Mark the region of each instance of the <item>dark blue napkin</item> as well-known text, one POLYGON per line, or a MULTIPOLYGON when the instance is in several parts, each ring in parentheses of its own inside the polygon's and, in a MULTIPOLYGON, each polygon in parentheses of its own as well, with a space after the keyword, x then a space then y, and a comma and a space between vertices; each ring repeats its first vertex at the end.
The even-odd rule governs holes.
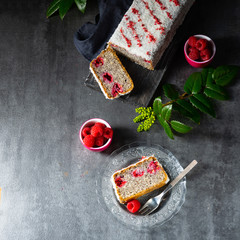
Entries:
POLYGON ((75 33, 74 38, 74 43, 77 49, 84 57, 90 61, 98 55, 106 46, 107 41, 109 40, 114 31, 117 27, 123 16, 130 6, 134 0, 98 0, 99 12, 95 19, 95 24, 89 22, 85 24, 75 33))

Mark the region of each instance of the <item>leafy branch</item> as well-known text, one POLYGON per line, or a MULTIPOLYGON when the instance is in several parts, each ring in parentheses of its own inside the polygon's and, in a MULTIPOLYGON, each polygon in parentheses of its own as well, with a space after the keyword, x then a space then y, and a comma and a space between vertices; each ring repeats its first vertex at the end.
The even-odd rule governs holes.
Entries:
POLYGON ((48 7, 46 16, 49 17, 55 13, 57 11, 59 11, 59 15, 61 19, 62 21, 64 17, 75 1, 75 5, 76 4, 78 9, 83 13, 84 13, 86 8, 87 0, 53 0, 49 7, 48 7))
POLYGON ((174 139, 173 130, 179 133, 187 133, 193 128, 177 120, 170 120, 173 110, 179 112, 180 114, 198 124, 200 123, 200 119, 201 117, 200 112, 206 113, 215 118, 216 114, 211 101, 210 98, 217 100, 225 100, 229 99, 228 95, 224 87, 228 85, 237 75, 239 68, 238 66, 228 65, 224 65, 216 68, 205 68, 200 72, 195 72, 189 76, 184 85, 184 94, 179 94, 172 84, 167 84, 163 85, 164 95, 171 100, 163 104, 160 96, 154 99, 153 108, 149 107, 146 108, 142 107, 134 109, 139 115, 132 120, 136 123, 140 122, 140 123, 137 129, 138 132, 149 130, 154 123, 156 119, 164 129, 169 138, 174 139))

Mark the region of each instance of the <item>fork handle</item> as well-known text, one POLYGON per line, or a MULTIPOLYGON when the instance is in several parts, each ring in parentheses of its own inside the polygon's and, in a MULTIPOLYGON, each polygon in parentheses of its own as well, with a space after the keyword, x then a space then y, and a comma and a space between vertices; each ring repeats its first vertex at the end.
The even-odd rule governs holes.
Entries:
POLYGON ((164 195, 176 185, 182 178, 186 176, 186 175, 198 162, 195 160, 193 160, 178 176, 173 180, 161 194, 162 196, 164 195))

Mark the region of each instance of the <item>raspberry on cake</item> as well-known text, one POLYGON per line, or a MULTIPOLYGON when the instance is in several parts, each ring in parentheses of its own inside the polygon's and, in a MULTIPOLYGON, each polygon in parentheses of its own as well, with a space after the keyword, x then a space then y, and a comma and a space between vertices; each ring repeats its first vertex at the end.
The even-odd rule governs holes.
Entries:
POLYGON ((169 178, 162 166, 159 162, 156 157, 152 156, 148 156, 150 157, 145 157, 136 163, 129 166, 118 171, 113 174, 111 179, 116 196, 120 203, 125 203, 133 199, 135 199, 148 193, 165 185, 169 182, 169 178))
POLYGON ((134 62, 139 64, 148 69, 153 70, 159 61, 168 45, 172 40, 178 27, 181 25, 188 11, 195 0, 134 0, 132 4, 126 13, 113 34, 108 43, 113 48, 119 53, 124 55, 134 62))
POLYGON ((110 46, 108 48, 102 51, 97 58, 93 60, 90 64, 90 70, 101 89, 107 99, 113 99, 117 98, 121 95, 127 94, 131 92, 134 86, 133 82, 131 78, 126 70, 120 61, 114 50, 110 46))

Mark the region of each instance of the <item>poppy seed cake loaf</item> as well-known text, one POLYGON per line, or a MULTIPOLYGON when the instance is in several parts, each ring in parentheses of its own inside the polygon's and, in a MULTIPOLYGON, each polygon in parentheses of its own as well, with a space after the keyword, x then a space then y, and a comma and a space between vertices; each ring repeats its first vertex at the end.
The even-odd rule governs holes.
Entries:
POLYGON ((124 67, 121 63, 115 52, 112 48, 108 47, 108 48, 104 50, 99 54, 97 58, 92 60, 90 64, 90 70, 98 83, 102 91, 107 99, 113 99, 117 98, 121 95, 127 94, 131 92, 134 86, 133 81, 124 67))
POLYGON ((135 199, 148 193, 165 185, 169 182, 169 178, 162 166, 159 162, 156 157, 152 156, 144 157, 138 162, 120 170, 115 172, 112 176, 111 181, 117 197, 120 203, 125 203, 130 200, 135 199))
POLYGON ((124 55, 134 62, 139 64, 148 69, 153 70, 171 41, 177 29, 182 23, 188 11, 195 0, 134 0, 132 4, 124 16, 110 39, 108 44, 114 48, 118 52, 124 55))

